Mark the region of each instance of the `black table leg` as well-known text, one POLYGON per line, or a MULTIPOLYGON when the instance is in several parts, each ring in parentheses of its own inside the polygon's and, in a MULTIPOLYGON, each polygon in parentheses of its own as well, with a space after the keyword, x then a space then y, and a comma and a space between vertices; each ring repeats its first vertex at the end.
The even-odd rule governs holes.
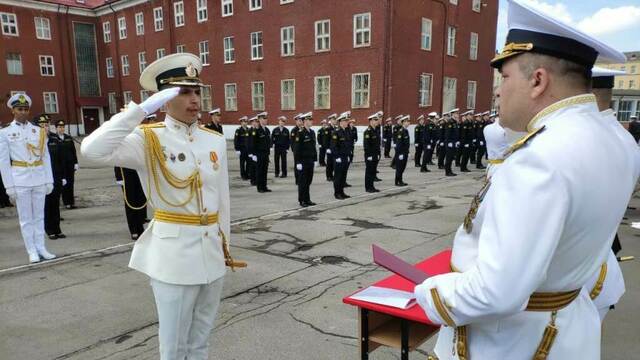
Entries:
POLYGON ((406 319, 402 319, 401 322, 401 360, 409 360, 409 323, 406 319))
POLYGON ((361 344, 361 360, 369 360, 369 326, 368 322, 369 310, 361 308, 361 340, 360 338, 361 344))

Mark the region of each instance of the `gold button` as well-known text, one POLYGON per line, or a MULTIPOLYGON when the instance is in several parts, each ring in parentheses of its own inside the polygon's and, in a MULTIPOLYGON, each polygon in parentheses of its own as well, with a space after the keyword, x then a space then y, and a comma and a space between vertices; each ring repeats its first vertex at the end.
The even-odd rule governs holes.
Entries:
POLYGON ((192 142, 194 141, 193 137, 189 137, 189 141, 192 142))
POLYGON ((201 160, 199 160, 197 162, 199 166, 201 164, 201 160))

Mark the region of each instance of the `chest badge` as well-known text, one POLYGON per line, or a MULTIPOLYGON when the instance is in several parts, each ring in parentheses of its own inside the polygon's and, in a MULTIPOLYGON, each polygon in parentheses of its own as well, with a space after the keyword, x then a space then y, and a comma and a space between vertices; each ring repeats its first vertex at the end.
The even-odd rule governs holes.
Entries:
POLYGON ((182 162, 184 162, 186 159, 186 157, 184 153, 179 153, 178 156, 178 160, 182 162))
POLYGON ((211 151, 210 154, 210 160, 212 161, 213 165, 213 169, 217 171, 219 168, 219 159, 217 154, 215 151, 211 151))
POLYGON ((35 129, 34 129, 32 129, 32 133, 34 133, 35 135, 36 131, 35 129))
POLYGON ((175 163, 176 157, 172 152, 170 155, 170 159, 173 163, 174 161, 175 163))

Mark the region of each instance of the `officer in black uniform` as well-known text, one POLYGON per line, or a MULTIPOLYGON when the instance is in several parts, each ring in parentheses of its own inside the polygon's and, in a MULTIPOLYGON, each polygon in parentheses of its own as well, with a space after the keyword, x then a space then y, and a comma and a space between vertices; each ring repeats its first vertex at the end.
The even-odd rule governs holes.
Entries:
POLYGON ((384 157, 386 158, 390 158, 390 151, 392 143, 393 134, 392 133, 392 120, 391 118, 387 118, 384 125, 382 137, 383 137, 384 145, 384 157))
POLYGON ((460 146, 459 145, 459 137, 457 118, 457 114, 453 114, 446 123, 445 128, 444 134, 445 154, 445 162, 444 167, 446 176, 458 176, 452 170, 452 166, 454 159, 456 156, 456 145, 460 146))
POLYGON ((379 133, 376 129, 382 117, 382 112, 378 112, 368 117, 369 123, 369 127, 364 132, 364 137, 363 142, 365 162, 366 167, 365 172, 365 188, 368 193, 379 192, 379 190, 374 187, 374 183, 376 176, 377 166, 380 159, 381 152, 380 143, 381 143, 379 133))
POLYGON ((0 208, 9 207, 13 207, 13 204, 11 203, 9 198, 7 194, 6 195, 6 190, 2 181, 1 177, 0 176, 0 208))
POLYGON ((326 160, 325 162, 326 154, 326 149, 323 144, 324 144, 324 139, 327 127, 327 122, 324 118, 321 122, 321 128, 318 130, 317 135, 317 144, 319 144, 319 165, 322 167, 326 166, 326 160))
POLYGON ((254 141, 254 149, 256 160, 256 185, 259 193, 270 192, 272 191, 267 187, 267 181, 269 158, 271 146, 271 135, 267 125, 268 121, 266 112, 262 112, 257 115, 258 121, 259 121, 253 141, 254 141))
POLYGON ((421 159, 423 152, 424 147, 422 139, 423 139, 424 135, 425 128, 424 123, 424 115, 420 115, 418 118, 418 123, 414 129, 414 146, 415 150, 414 159, 414 167, 421 167, 421 159))
POLYGON ((395 177, 395 186, 405 186, 408 184, 403 181, 403 174, 406 168, 407 163, 409 154, 410 144, 410 135, 408 129, 410 123, 410 119, 409 115, 405 115, 401 120, 402 128, 397 132, 395 137, 396 141, 396 151, 398 155, 397 158, 395 177))
POLYGON ((444 169, 445 160, 446 156, 446 150, 445 135, 446 131, 449 121, 449 112, 445 112, 447 113, 443 113, 443 117, 438 121, 437 133, 438 137, 437 144, 437 149, 438 169, 444 169))
POLYGON ((489 111, 486 111, 476 118, 476 135, 477 143, 476 163, 476 169, 484 169, 487 168, 483 165, 482 160, 486 152, 486 141, 484 135, 484 129, 489 123, 489 111))
POLYGON ((331 145, 330 149, 333 156, 334 156, 335 170, 334 178, 333 182, 334 186, 334 197, 341 200, 351 197, 344 193, 344 189, 349 165, 348 158, 351 151, 351 132, 348 128, 350 113, 349 111, 341 114, 338 118, 339 124, 339 128, 331 133, 331 145))
MULTIPOLYGON (((46 195, 45 202, 45 211, 44 215, 45 231, 50 239, 55 240, 55 239, 66 238, 60 227, 60 199, 63 186, 67 185, 67 177, 62 151, 62 139, 59 138, 56 133, 48 132, 47 144, 50 156, 50 161, 52 169, 53 181, 53 190, 50 194, 46 195)), ((41 115, 38 119, 38 125, 49 132, 49 119, 47 115, 41 115)), ((60 122, 62 127, 64 127, 64 122, 60 122)))
POLYGON ((60 142, 60 155, 64 170, 66 183, 61 190, 62 200, 66 209, 76 209, 74 192, 75 174, 79 167, 75 144, 74 140, 70 135, 65 133, 65 124, 63 120, 56 123, 56 133, 51 136, 57 136, 60 142))
MULTIPOLYGON (((358 140, 358 133, 357 129, 355 125, 355 119, 350 119, 349 123, 349 127, 348 127, 351 132, 351 140, 352 142, 351 153, 349 157, 349 163, 350 165, 353 161, 354 154, 355 150, 355 145, 358 140)), ((346 184, 346 187, 350 187, 352 185, 346 184)))
POLYGON ((221 112, 220 108, 212 109, 209 113, 210 117, 210 121, 205 127, 211 130, 212 130, 216 131, 223 135, 223 127, 220 123, 220 118, 221 112))
POLYGON ((315 163, 317 161, 316 134, 311 128, 313 120, 312 111, 301 115, 303 122, 303 126, 296 135, 294 141, 294 146, 296 149, 295 164, 296 168, 300 173, 298 184, 298 197, 299 203, 302 207, 306 207, 316 205, 310 198, 310 186, 313 179, 315 163))
POLYGON ((327 128, 325 132, 324 141, 323 145, 326 150, 326 180, 334 182, 334 169, 335 165, 334 156, 333 152, 331 148, 331 144, 333 137, 334 132, 338 130, 337 118, 337 114, 331 114, 328 118, 329 123, 327 128))
POLYGON ((257 170, 257 157, 255 154, 255 140, 257 133, 258 125, 258 121, 256 116, 249 119, 250 125, 247 138, 246 145, 248 157, 247 164, 247 170, 249 177, 251 185, 256 185, 257 183, 256 168, 257 170))
POLYGON ((423 154, 421 168, 421 172, 430 172, 426 165, 433 165, 432 159, 433 157, 434 149, 437 143, 437 127, 435 121, 438 113, 433 112, 429 113, 425 123, 424 132, 422 140, 423 150, 423 154))
POLYGON ((395 117, 396 124, 393 126, 392 131, 392 137, 394 152, 394 154, 390 167, 394 169, 396 168, 397 158, 397 151, 396 147, 397 143, 397 132, 401 130, 402 128, 402 119, 405 115, 399 115, 395 117))
POLYGON ((470 119, 474 111, 468 111, 462 114, 462 120, 460 126, 460 143, 459 152, 461 153, 460 166, 460 172, 469 172, 467 165, 469 161, 471 154, 471 148, 473 140, 475 136, 475 129, 473 123, 470 119))
POLYGON ((135 170, 127 168, 115 167, 114 170, 116 183, 122 187, 125 206, 125 213, 130 234, 132 240, 137 240, 140 235, 145 231, 144 226, 147 216, 147 201, 138 175, 135 170))
POLYGON ((248 156, 246 142, 247 144, 247 138, 249 135, 249 130, 247 124, 248 118, 245 116, 239 119, 241 126, 236 129, 234 135, 234 148, 239 158, 240 166, 240 172, 242 180, 248 180, 249 178, 247 168, 247 164, 248 156))
MULTIPOLYGON (((296 156, 295 138, 303 126, 303 122, 301 117, 302 113, 300 113, 294 116, 295 125, 294 127, 290 132, 290 144, 291 148, 294 158, 294 165, 297 154, 296 156)), ((294 166, 294 170, 295 184, 298 185, 299 183, 300 172, 294 166)))
POLYGON ((272 141, 274 148, 274 155, 275 177, 287 178, 287 155, 291 142, 289 130, 285 126, 287 117, 281 116, 277 118, 279 126, 274 129, 272 133, 272 141))

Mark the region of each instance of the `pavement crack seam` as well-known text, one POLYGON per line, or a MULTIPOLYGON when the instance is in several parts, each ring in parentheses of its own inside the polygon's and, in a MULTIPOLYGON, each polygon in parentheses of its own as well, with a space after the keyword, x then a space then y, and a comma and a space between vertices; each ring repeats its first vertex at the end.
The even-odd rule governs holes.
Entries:
POLYGON ((292 313, 289 313, 290 317, 295 321, 299 323, 303 324, 309 327, 313 330, 321 334, 328 336, 336 337, 344 339, 357 340, 357 338, 356 337, 339 334, 326 331, 325 331, 321 329, 309 322, 304 321, 295 317, 292 313))

